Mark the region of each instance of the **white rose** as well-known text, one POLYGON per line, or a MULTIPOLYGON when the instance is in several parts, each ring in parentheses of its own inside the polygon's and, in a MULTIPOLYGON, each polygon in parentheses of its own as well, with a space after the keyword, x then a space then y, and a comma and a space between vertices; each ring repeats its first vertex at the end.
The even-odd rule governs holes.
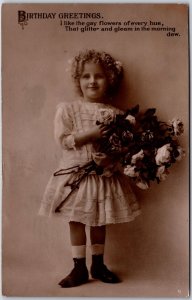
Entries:
POLYGON ((139 152, 132 156, 131 163, 134 164, 135 164, 137 160, 142 160, 144 158, 144 154, 143 150, 140 150, 139 152))
POLYGON ((181 120, 177 118, 175 118, 170 122, 173 127, 174 134, 177 136, 182 134, 184 132, 184 128, 183 124, 181 120))
POLYGON ((113 110, 109 108, 107 109, 101 109, 103 108, 99 109, 99 113, 98 120, 100 123, 104 123, 106 125, 110 124, 115 118, 115 114, 113 110))
POLYGON ((129 121, 130 123, 134 125, 136 122, 135 117, 131 115, 128 115, 125 119, 129 121))
POLYGON ((150 187, 149 186, 146 181, 140 180, 139 179, 136 183, 136 185, 141 189, 146 190, 150 187))
POLYGON ((170 155, 171 155, 170 151, 172 151, 172 146, 171 148, 170 144, 165 144, 165 145, 158 149, 157 152, 155 159, 157 165, 162 165, 160 164, 166 163, 170 161, 170 155))
POLYGON ((164 181, 167 177, 167 175, 166 171, 165 166, 161 166, 159 167, 158 167, 156 175, 157 179, 158 177, 160 181, 164 181))
POLYGON ((135 177, 139 176, 139 172, 134 170, 137 168, 135 166, 127 165, 124 169, 124 174, 130 177, 135 177))

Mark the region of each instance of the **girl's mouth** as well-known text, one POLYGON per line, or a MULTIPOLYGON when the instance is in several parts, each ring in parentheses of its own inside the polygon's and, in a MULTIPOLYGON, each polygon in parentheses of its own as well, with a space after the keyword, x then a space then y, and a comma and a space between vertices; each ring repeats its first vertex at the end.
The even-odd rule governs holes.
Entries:
POLYGON ((89 86, 88 87, 88 88, 93 89, 97 89, 99 87, 95 85, 91 85, 89 86))

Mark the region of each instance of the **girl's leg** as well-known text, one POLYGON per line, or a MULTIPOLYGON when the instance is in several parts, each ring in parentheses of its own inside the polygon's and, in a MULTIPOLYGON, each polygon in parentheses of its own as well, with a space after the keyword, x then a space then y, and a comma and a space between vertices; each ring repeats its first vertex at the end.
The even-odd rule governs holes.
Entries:
POLYGON ((106 228, 106 226, 94 226, 96 227, 91 227, 90 232, 91 244, 105 244, 106 228))
POLYGON ((105 239, 106 233, 106 227, 104 226, 94 226, 96 227, 91 227, 90 232, 91 247, 92 251, 92 255, 98 255, 102 254, 103 256, 104 252, 105 239))
POLYGON ((85 225, 81 223, 77 222, 71 222, 69 223, 70 229, 70 236, 72 248, 72 254, 73 258, 85 258, 86 254, 86 238, 85 225))
POLYGON ((87 282, 88 280, 88 271, 86 265, 86 238, 85 225, 81 223, 77 222, 71 222, 69 223, 70 229, 70 236, 72 248, 72 255, 74 262, 74 267, 70 274, 62 280, 59 284, 60 286, 64 288, 77 286, 87 282))
POLYGON ((72 246, 86 245, 86 237, 85 228, 85 224, 84 224, 77 222, 71 222, 69 223, 70 231, 70 237, 72 246))
POLYGON ((104 252, 105 241, 106 231, 106 227, 104 226, 97 226, 95 227, 91 227, 90 233, 91 245, 92 253, 92 257, 91 274, 93 278, 98 279, 106 283, 116 283, 120 282, 119 278, 113 273, 107 269, 107 268, 104 264, 103 260, 104 252))

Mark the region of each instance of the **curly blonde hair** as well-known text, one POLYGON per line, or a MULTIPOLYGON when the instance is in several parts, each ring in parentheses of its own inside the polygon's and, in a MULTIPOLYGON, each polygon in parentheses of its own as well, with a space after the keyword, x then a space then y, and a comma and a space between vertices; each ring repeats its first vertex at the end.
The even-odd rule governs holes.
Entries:
POLYGON ((121 81, 123 77, 123 70, 121 62, 117 61, 116 61, 108 54, 104 52, 100 52, 93 50, 86 50, 82 52, 81 52, 76 56, 74 58, 72 62, 72 77, 74 81, 78 93, 82 96, 82 92, 80 86, 80 78, 83 71, 84 65, 85 63, 92 62, 99 64, 100 64, 103 69, 107 79, 108 85, 108 87, 107 92, 108 96, 112 96, 117 93, 119 89, 121 81))

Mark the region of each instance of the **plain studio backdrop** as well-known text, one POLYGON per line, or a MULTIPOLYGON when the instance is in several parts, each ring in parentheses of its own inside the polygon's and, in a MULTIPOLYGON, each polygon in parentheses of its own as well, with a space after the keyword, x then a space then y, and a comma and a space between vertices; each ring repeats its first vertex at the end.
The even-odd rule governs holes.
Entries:
MULTIPOLYGON (((3 6, 2 17, 3 123, 3 294, 10 296, 121 296, 155 297, 170 296, 185 297, 188 293, 189 266, 188 249, 189 240, 188 157, 189 64, 188 57, 188 9, 187 5, 105 4, 75 4, 46 5, 34 4, 8 4, 3 6), (81 49, 105 50, 124 64, 125 76, 121 92, 115 102, 121 109, 140 104, 141 109, 152 107, 157 108, 157 114, 161 120, 167 121, 177 116, 184 121, 185 131, 180 140, 186 151, 185 159, 172 167, 167 180, 159 185, 154 183, 148 191, 135 189, 142 208, 142 214, 134 222, 108 226, 105 257, 109 268, 117 272, 124 282, 111 286, 95 281, 79 287, 70 289, 62 289, 56 284, 72 269, 72 263, 68 224, 60 218, 46 218, 37 216, 43 193, 50 176, 57 166, 61 154, 60 150, 55 144, 53 136, 53 121, 56 105, 63 101, 71 101, 77 98, 70 76, 68 61, 81 49), (168 37, 166 32, 123 31, 119 32, 66 32, 64 26, 60 26, 58 17, 54 20, 32 19, 23 28, 18 22, 18 10, 29 12, 61 13, 66 12, 100 12, 104 21, 149 21, 160 22, 168 27, 174 27, 179 36, 168 37)), ((90 267, 90 248, 87 248, 87 262, 90 267)))

